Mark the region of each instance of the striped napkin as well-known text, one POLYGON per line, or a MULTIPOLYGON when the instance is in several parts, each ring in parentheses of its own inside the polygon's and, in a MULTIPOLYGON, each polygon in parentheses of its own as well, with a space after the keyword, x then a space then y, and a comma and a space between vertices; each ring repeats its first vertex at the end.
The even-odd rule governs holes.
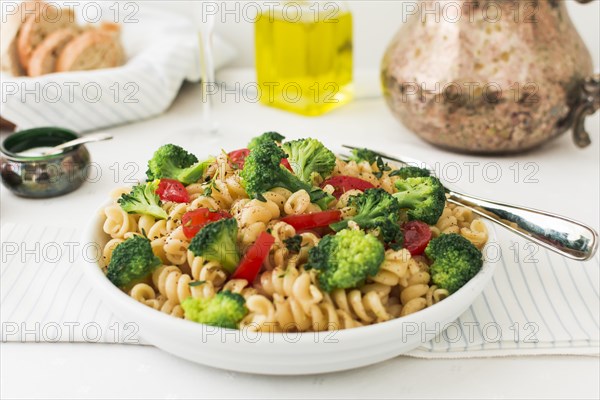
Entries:
POLYGON ((1 240, 2 248, 0 278, 0 309, 1 341, 46 342, 88 342, 139 343, 137 327, 123 324, 104 306, 89 283, 85 280, 81 267, 81 257, 97 257, 97 249, 81 242, 79 234, 75 229, 26 225, 3 224, 1 228, 1 240))
MULTIPOLYGON (((424 344, 407 355, 428 358, 456 358, 540 354, 566 354, 599 355, 600 265, 598 258, 585 263, 570 261, 545 250, 534 247, 503 232, 499 232, 501 257, 495 257, 498 264, 494 278, 484 292, 463 315, 447 326, 443 334, 435 338, 431 332, 416 331, 422 338, 424 344)), ((6 224, 1 227, 2 259, 0 277, 0 316, 2 341, 23 341, 54 342, 60 341, 109 342, 143 344, 137 333, 137 326, 121 322, 102 303, 83 275, 80 267, 81 257, 95 257, 97 249, 80 241, 78 232, 74 229, 51 227, 6 224)))
MULTIPOLYGON (((200 53, 199 34, 191 18, 154 7, 148 2, 135 2, 137 8, 133 17, 123 21, 121 36, 127 57, 126 65, 118 68, 90 71, 50 74, 37 78, 20 77, 16 78, 5 73, 1 74, 2 88, 2 101, 0 107, 0 115, 22 129, 44 126, 60 126, 79 132, 83 132, 144 119, 160 114, 168 108, 176 96, 184 80, 196 81, 200 80, 200 53)), ((218 37, 214 37, 214 55, 216 68, 234 59, 235 50, 218 37)), ((115 12, 112 2, 94 2, 96 7, 102 7, 102 16, 112 16, 115 12)), ((81 7, 74 9, 82 13, 81 7)), ((77 19, 84 24, 84 18, 77 19)))

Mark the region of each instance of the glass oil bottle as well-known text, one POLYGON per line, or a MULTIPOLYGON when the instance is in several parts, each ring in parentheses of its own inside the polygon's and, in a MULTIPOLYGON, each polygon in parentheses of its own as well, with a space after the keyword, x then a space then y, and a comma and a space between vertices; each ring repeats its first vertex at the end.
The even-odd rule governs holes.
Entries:
POLYGON ((344 2, 294 1, 284 1, 262 11, 255 21, 255 47, 257 78, 260 89, 260 101, 264 104, 309 116, 321 115, 352 100, 352 70, 353 66, 352 53, 352 16, 344 2))

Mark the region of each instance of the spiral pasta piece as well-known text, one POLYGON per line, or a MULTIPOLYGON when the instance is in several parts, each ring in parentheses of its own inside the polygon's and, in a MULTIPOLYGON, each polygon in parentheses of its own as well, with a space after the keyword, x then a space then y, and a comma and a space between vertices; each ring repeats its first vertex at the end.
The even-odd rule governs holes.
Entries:
POLYGON ((467 239, 474 245, 479 249, 483 248, 489 239, 488 234, 487 228, 484 222, 477 219, 472 221, 468 227, 464 227, 460 229, 460 234, 467 239))
POLYGON ((159 296, 158 300, 159 306, 159 310, 164 313, 168 314, 177 318, 184 318, 184 312, 180 304, 174 301, 165 299, 164 297, 159 296))
POLYGON ((179 226, 166 237, 163 248, 164 248, 165 256, 167 260, 171 263, 175 265, 182 265, 186 263, 187 259, 187 248, 189 247, 189 243, 187 238, 183 232, 183 228, 179 226))
POLYGON ((458 221, 452 209, 447 206, 443 211, 437 223, 431 227, 432 234, 436 237, 442 234, 459 233, 460 229, 458 225, 458 221))
POLYGON ((439 288, 435 285, 431 285, 433 286, 429 287, 428 291, 425 297, 427 307, 431 306, 438 303, 439 302, 445 298, 449 296, 449 294, 448 290, 439 288))
POLYGON ((197 281, 207 281, 211 282, 214 288, 218 290, 223 286, 227 278, 227 273, 218 262, 206 260, 202 257, 196 256, 189 250, 187 252, 187 261, 190 268, 191 276, 197 281))
POLYGON ((246 246, 256 241, 259 235, 267 230, 267 224, 273 219, 279 217, 280 213, 279 207, 273 202, 269 200, 263 201, 255 199, 249 200, 245 199, 235 203, 232 209, 233 214, 237 221, 240 228, 238 235, 242 245, 246 246))
POLYGON ((460 206, 453 204, 448 204, 448 206, 452 211, 452 213, 456 219, 458 224, 461 228, 465 227, 469 227, 471 223, 474 219, 474 215, 472 211, 468 208, 460 206))
POLYGON ((152 275, 152 282, 159 292, 164 297, 175 304, 179 304, 188 297, 201 298, 208 298, 214 296, 215 292, 212 282, 208 281, 191 287, 192 279, 188 274, 184 274, 177 266, 161 266, 154 271, 152 275))
POLYGON ((137 232, 148 237, 148 233, 152 228, 156 222, 155 218, 149 215, 140 215, 137 221, 138 228, 137 232))
POLYGON ((207 208, 211 210, 216 210, 220 209, 219 205, 216 200, 211 197, 203 195, 196 195, 192 200, 188 208, 188 212, 200 208, 207 208))
POLYGON ((380 187, 389 193, 393 193, 396 191, 395 182, 399 179, 396 177, 391 177, 390 178, 389 173, 384 173, 382 177, 380 178, 378 187, 379 186, 380 187))
POLYGON ((153 272, 152 277, 153 284, 166 299, 173 301, 178 304, 186 298, 190 296, 189 285, 191 279, 183 277, 181 270, 175 266, 161 266, 153 272))
POLYGON ((380 297, 376 291, 371 291, 363 295, 360 290, 356 289, 349 290, 337 289, 331 292, 331 297, 335 305, 342 310, 364 323, 382 322, 391 319, 391 315, 387 311, 380 297))
POLYGON ((266 297, 260 294, 256 294, 248 297, 245 304, 249 312, 242 320, 240 323, 240 329, 244 330, 245 329, 252 331, 271 332, 277 331, 277 323, 275 319, 275 308, 272 302, 266 297))
POLYGON ((401 316, 402 308, 402 306, 398 297, 390 297, 387 303, 385 303, 385 307, 388 314, 392 316, 392 318, 397 318, 401 316))
POLYGON ((315 331, 348 329, 363 326, 363 324, 355 319, 346 311, 341 309, 337 309, 329 296, 330 295, 325 295, 325 301, 318 306, 321 312, 320 315, 316 313, 311 313, 312 321, 312 327, 315 331))
POLYGON ((410 273, 409 269, 411 265, 411 256, 407 249, 402 249, 398 251, 388 250, 386 251, 384 261, 381 266, 379 271, 375 276, 371 277, 372 281, 391 286, 397 285, 401 280, 405 281, 408 277, 410 273))
POLYGON ((169 206, 167 212, 168 212, 168 216, 166 224, 166 232, 172 232, 178 228, 181 224, 181 220, 183 216, 187 211, 188 207, 186 203, 176 203, 169 206))
POLYGON ((296 233, 295 229, 290 225, 281 221, 272 221, 267 225, 267 229, 274 238, 275 240, 266 259, 265 260, 266 268, 270 270, 277 266, 286 265, 289 260, 290 253, 284 240, 294 237, 296 233))
POLYGON ((211 195, 210 195, 221 209, 229 209, 234 202, 236 200, 248 197, 238 175, 232 175, 223 180, 217 179, 212 182, 212 186, 211 195))
POLYGON ((114 204, 103 209, 106 218, 103 227, 104 232, 108 234, 113 238, 118 238, 123 239, 128 232, 137 232, 137 224, 133 215, 126 213, 118 204, 114 204))
POLYGON ((421 270, 415 272, 409 277, 405 286, 401 288, 400 296, 400 300, 402 304, 401 316, 408 315, 421 310, 428 306, 426 297, 430 289, 428 284, 430 281, 430 277, 429 273, 421 270))
POLYGON ((273 298, 275 294, 287 297, 294 297, 306 302, 306 306, 318 302, 322 299, 322 294, 318 288, 313 283, 310 274, 305 271, 299 271, 292 263, 285 269, 279 267, 270 271, 263 272, 260 276, 260 282, 259 291, 273 298))
POLYGON ((305 331, 313 327, 313 320, 320 321, 324 320, 319 305, 323 299, 323 294, 313 281, 312 275, 303 270, 298 270, 292 262, 285 270, 279 267, 270 271, 266 271, 261 274, 259 291, 272 299, 275 309, 275 318, 281 330, 305 331))
POLYGON ((285 210, 285 205, 287 201, 291 196, 292 192, 288 190, 283 188, 276 187, 262 194, 265 199, 274 203, 278 206, 280 210, 280 214, 284 214, 285 210))
POLYGON ((170 262, 167 258, 165 250, 166 236, 151 240, 151 247, 154 254, 156 256, 160 259, 163 264, 167 264, 170 262))
POLYGON ((158 220, 150 227, 148 231, 146 231, 147 235, 147 237, 151 240, 158 239, 162 237, 167 235, 169 232, 167 228, 167 221, 165 220, 158 220))
POLYGON ((285 214, 290 215, 297 215, 306 213, 311 204, 310 200, 310 196, 306 190, 300 190, 291 194, 284 204, 284 210, 285 214))
POLYGON ((293 298, 285 298, 275 293, 273 301, 275 308, 275 317, 280 329, 284 331, 306 331, 312 326, 312 319, 307 314, 302 306, 301 302, 293 298))
POLYGON ((132 298, 141 303, 158 310, 162 307, 162 302, 156 299, 156 294, 153 288, 149 285, 145 283, 140 283, 133 286, 129 293, 132 298))
POLYGON ((271 221, 268 225, 269 231, 270 229, 270 234, 274 237, 276 242, 282 243, 286 240, 296 235, 296 231, 294 227, 282 221, 271 221))
POLYGON ((255 222, 244 228, 239 230, 239 234, 238 237, 243 247, 246 247, 255 242, 260 234, 266 231, 267 227, 265 223, 261 222, 255 222))
POLYGON ((241 203, 241 206, 234 215, 242 229, 257 222, 261 222, 265 225, 275 218, 278 218, 280 214, 279 207, 273 202, 269 200, 263 201, 257 199, 254 199, 241 203))

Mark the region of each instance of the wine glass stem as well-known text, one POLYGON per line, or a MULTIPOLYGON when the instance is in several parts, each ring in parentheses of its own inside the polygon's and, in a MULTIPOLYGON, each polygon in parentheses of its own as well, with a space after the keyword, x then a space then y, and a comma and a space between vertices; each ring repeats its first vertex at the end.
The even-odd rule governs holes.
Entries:
POLYGON ((201 34, 201 48, 202 88, 203 104, 202 108, 203 120, 203 128, 210 132, 216 132, 216 125, 213 119, 213 112, 214 102, 212 96, 216 90, 215 73, 215 69, 213 57, 212 34, 214 23, 214 15, 207 15, 202 25, 201 34))

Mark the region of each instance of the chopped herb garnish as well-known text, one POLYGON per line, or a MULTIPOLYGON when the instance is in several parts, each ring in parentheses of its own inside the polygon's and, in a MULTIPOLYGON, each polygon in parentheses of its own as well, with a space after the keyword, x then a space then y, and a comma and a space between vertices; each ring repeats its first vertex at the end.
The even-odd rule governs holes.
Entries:
POLYGON ((381 156, 377 156, 376 160, 376 164, 379 171, 374 173, 375 176, 379 179, 382 177, 384 172, 392 170, 391 169, 391 168, 388 164, 384 162, 381 156))
POLYGON ((300 251, 301 247, 302 240, 302 236, 298 234, 292 237, 291 237, 284 240, 286 247, 290 252, 297 253, 300 251))

